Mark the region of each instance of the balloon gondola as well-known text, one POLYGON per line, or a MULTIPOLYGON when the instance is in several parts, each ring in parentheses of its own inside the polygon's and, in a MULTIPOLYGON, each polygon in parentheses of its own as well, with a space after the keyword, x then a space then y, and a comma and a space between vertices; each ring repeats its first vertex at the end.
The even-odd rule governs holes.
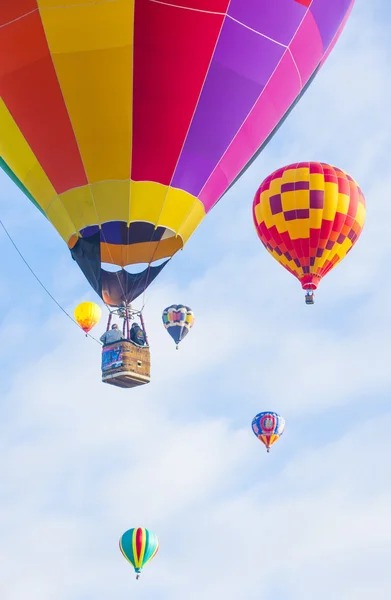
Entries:
POLYGON ((142 312, 135 310, 129 305, 116 309, 112 309, 109 314, 106 331, 100 338, 103 344, 101 368, 102 372, 102 382, 122 388, 131 388, 150 383, 150 350, 142 312), (111 326, 113 316, 123 320, 122 331, 120 331, 116 323, 111 326), (140 319, 141 327, 135 323, 130 328, 130 320, 140 319))

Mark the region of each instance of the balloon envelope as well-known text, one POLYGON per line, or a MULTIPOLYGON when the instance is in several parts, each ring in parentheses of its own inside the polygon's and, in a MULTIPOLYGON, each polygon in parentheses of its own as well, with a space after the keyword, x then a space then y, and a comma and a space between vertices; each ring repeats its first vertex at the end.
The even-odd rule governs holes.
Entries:
POLYGON ((304 289, 316 289, 321 278, 343 259, 356 242, 364 226, 366 211, 365 199, 361 190, 352 177, 340 169, 324 163, 305 162, 289 165, 276 171, 263 181, 255 196, 253 204, 253 215, 255 227, 261 242, 275 259, 299 280, 304 289))
POLYGON ((313 79, 339 36, 355 0, 200 0, 87 2, 83 0, 3 0, 0 4, 0 165, 59 232, 88 280, 107 305, 119 306, 139 296, 167 263, 153 264, 170 257, 183 247, 200 222, 263 147, 313 79), (102 267, 106 262, 120 267, 148 264, 148 268, 131 274, 124 270, 113 273, 102 267))
POLYGON ((183 305, 172 305, 163 311, 162 318, 163 323, 168 332, 175 342, 177 346, 181 342, 191 329, 194 323, 194 315, 190 307, 183 305))
POLYGON ((270 448, 279 438, 283 434, 285 426, 285 421, 278 413, 267 411, 259 413, 255 416, 252 422, 252 428, 254 433, 261 442, 265 445, 268 452, 269 452, 270 448))
POLYGON ((87 333, 98 323, 101 317, 101 311, 100 307, 96 304, 92 302, 83 302, 76 307, 74 311, 74 315, 75 319, 81 328, 87 333))
POLYGON ((128 561, 134 568, 138 578, 142 568, 155 556, 159 548, 159 542, 156 534, 144 528, 139 527, 137 528, 133 528, 125 532, 120 539, 119 544, 121 552, 128 561))

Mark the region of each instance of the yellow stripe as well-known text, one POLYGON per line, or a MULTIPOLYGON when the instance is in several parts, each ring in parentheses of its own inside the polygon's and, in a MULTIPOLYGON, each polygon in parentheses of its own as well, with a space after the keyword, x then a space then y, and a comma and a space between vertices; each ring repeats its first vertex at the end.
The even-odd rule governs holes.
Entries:
POLYGON ((59 82, 77 140, 89 183, 107 180, 126 180, 130 178, 132 126, 133 15, 134 0, 117 0, 113 2, 91 2, 67 0, 57 3, 47 0, 39 0, 38 4, 41 10, 41 17, 59 82))
POLYGON ((364 205, 361 201, 359 201, 356 216, 355 218, 361 228, 363 228, 365 220, 366 213, 366 209, 364 205))
POLYGON ((99 219, 95 207, 93 198, 90 187, 89 185, 76 188, 74 188, 60 195, 60 198, 68 214, 71 215, 77 231, 79 231, 88 224, 99 224, 99 219))
POLYGON ((134 560, 134 567, 136 568, 140 568, 140 564, 139 564, 137 552, 136 541, 137 528, 135 529, 134 529, 132 537, 132 548, 134 560))
POLYGON ((0 155, 21 182, 44 211, 57 196, 54 189, 35 156, 22 134, 1 98, 0 99, 0 129, 1 133, 0 142, 0 155))
POLYGON ((142 532, 142 546, 140 556, 140 558, 138 558, 136 541, 138 528, 136 528, 133 532, 132 540, 132 544, 133 554, 135 561, 135 565, 133 565, 137 568, 141 568, 143 563, 143 559, 145 551, 146 537, 146 530, 143 528, 141 528, 142 532))
POLYGON ((145 555, 146 543, 147 538, 146 531, 143 527, 142 529, 143 533, 142 538, 142 545, 140 557, 140 567, 143 566, 144 556, 145 555))
POLYGON ((90 185, 94 202, 96 213, 99 215, 100 223, 104 223, 110 221, 121 221, 128 222, 130 189, 131 185, 129 180, 125 181, 104 181, 90 185))
POLYGON ((135 567, 135 566, 125 552, 124 552, 122 544, 122 542, 120 539, 120 545, 121 551, 126 560, 133 566, 131 567, 135 567))

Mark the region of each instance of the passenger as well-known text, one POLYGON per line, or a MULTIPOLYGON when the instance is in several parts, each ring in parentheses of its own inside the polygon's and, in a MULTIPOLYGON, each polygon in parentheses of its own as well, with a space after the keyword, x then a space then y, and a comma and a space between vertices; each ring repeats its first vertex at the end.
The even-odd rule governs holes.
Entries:
POLYGON ((117 324, 113 324, 111 330, 106 331, 100 338, 101 342, 105 345, 117 342, 121 340, 125 340, 126 338, 125 337, 119 329, 117 324))
POLYGON ((144 346, 146 342, 144 330, 137 324, 133 322, 130 333, 130 338, 133 343, 139 346, 144 346))

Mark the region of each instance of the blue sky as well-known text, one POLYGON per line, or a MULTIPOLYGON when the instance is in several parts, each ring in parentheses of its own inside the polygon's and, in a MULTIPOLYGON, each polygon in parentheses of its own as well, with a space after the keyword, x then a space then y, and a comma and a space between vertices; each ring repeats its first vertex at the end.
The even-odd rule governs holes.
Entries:
MULTIPOLYGON (((0 230, 0 250, 2 255, 0 380, 2 401, 0 405, 0 591, 4 600, 105 600, 116 597, 149 600, 210 600, 223 596, 227 600, 355 600, 391 597, 391 577, 387 562, 391 551, 390 394, 391 284, 389 274, 391 203, 390 145, 391 141, 390 107, 391 13, 386 0, 357 1, 350 20, 332 55, 301 102, 260 157, 212 212, 147 293, 145 314, 152 351, 152 384, 135 391, 113 389, 100 383, 100 348, 72 325, 36 283, 0 230), (326 161, 348 171, 359 183, 367 199, 367 221, 361 239, 346 259, 321 282, 314 307, 306 307, 299 284, 267 254, 255 234, 251 214, 252 197, 264 177, 280 166, 302 160, 326 161), (141 524, 157 532, 162 547, 138 583, 118 549, 118 539, 125 530, 141 524), (178 352, 161 324, 161 309, 175 301, 192 305, 197 322, 178 352), (279 411, 286 419, 286 433, 268 455, 250 430, 253 415, 267 409, 279 411)), ((80 300, 97 300, 56 232, 6 177, 0 175, 0 216, 35 271, 62 305, 70 312, 80 300)))

